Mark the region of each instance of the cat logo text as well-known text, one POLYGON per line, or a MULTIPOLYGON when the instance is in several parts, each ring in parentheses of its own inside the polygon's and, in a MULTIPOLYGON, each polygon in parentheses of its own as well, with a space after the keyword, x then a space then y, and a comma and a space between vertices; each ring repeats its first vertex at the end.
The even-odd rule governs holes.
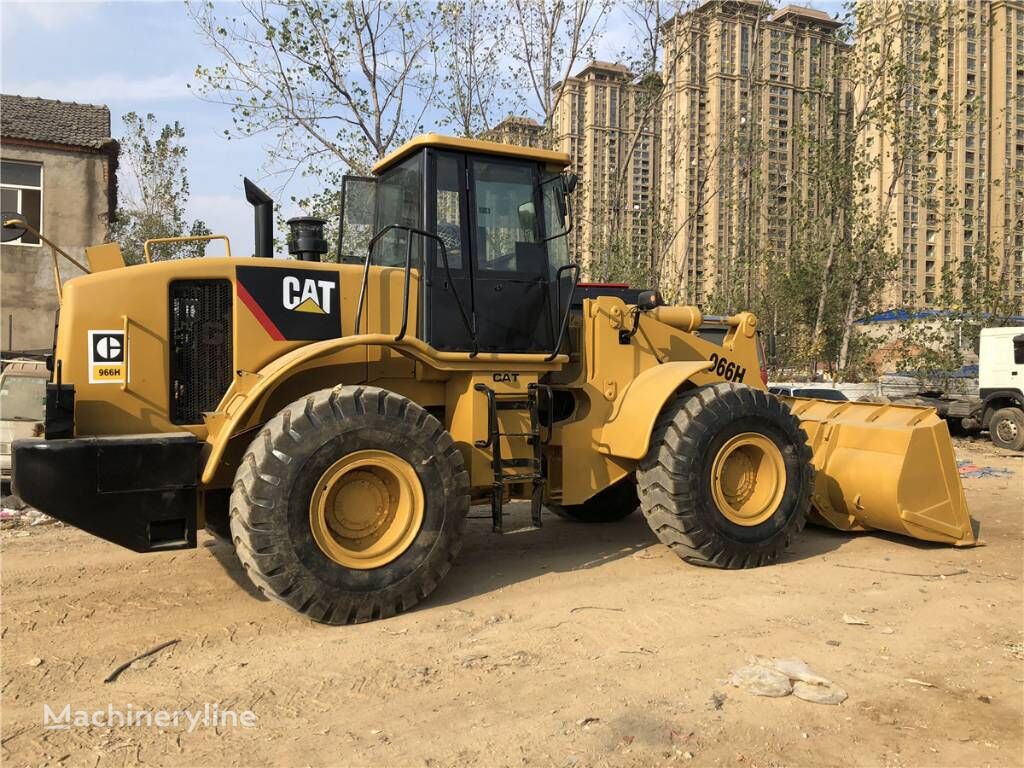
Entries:
POLYGON ((282 279, 282 302, 285 309, 315 314, 331 314, 331 294, 337 286, 334 281, 308 278, 300 280, 297 276, 288 275, 282 279))

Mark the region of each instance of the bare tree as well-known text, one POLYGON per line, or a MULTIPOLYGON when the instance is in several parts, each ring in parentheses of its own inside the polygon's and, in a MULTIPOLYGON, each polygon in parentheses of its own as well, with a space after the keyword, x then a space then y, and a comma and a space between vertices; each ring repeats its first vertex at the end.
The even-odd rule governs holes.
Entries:
POLYGON ((507 78, 502 62, 503 48, 507 43, 508 31, 504 19, 506 4, 492 0, 453 0, 438 7, 439 29, 438 51, 443 61, 439 104, 447 124, 452 125, 460 135, 471 137, 476 136, 492 127, 496 114, 506 102, 507 78))
POLYGON ((266 135, 274 139, 270 161, 285 171, 322 173, 323 169, 342 165, 352 169, 363 169, 421 128, 422 119, 437 86, 436 59, 431 55, 435 40, 435 20, 418 2, 407 0, 246 0, 227 7, 231 16, 224 16, 212 2, 187 4, 188 10, 208 45, 221 56, 220 64, 196 69, 200 97, 231 107, 234 125, 227 135, 266 135))
POLYGON ((955 141, 959 129, 955 116, 956 96, 946 88, 946 80, 938 65, 946 49, 947 36, 955 34, 960 13, 955 6, 937 2, 907 5, 894 0, 882 0, 868 4, 857 4, 854 9, 859 34, 864 40, 849 57, 850 77, 858 94, 855 131, 858 158, 852 169, 850 183, 854 191, 870 177, 886 182, 877 201, 866 202, 863 195, 852 195, 849 213, 850 238, 847 247, 851 268, 837 360, 840 372, 848 368, 854 323, 893 275, 898 263, 898 255, 891 252, 892 207, 901 193, 914 194, 922 162, 930 151, 941 150, 955 141), (943 124, 938 119, 940 110, 946 116, 943 124))
POLYGON ((535 101, 534 107, 550 131, 553 116, 565 93, 566 81, 577 64, 591 56, 604 19, 611 5, 611 0, 512 0, 510 8, 510 23, 513 33, 510 51, 515 61, 516 74, 524 73, 535 101))

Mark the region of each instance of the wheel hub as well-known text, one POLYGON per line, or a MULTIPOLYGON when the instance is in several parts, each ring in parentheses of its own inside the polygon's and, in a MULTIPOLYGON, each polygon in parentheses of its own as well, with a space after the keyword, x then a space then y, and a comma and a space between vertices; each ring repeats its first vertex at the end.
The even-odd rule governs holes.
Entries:
POLYGON ((339 564, 353 569, 373 569, 392 562, 408 549, 422 525, 424 509, 424 496, 422 486, 412 466, 403 459, 387 451, 363 450, 346 455, 329 467, 320 478, 310 500, 310 527, 314 540, 323 553, 339 564))
POLYGON ((713 498, 720 512, 730 521, 738 525, 753 526, 760 524, 772 516, 782 501, 786 485, 785 466, 781 451, 773 441, 764 435, 750 432, 737 435, 729 439, 718 452, 713 463, 711 473, 711 489, 713 498))
POLYGON ((1000 440, 1007 443, 1011 443, 1016 440, 1018 433, 1018 426, 1010 419, 1002 419, 996 426, 996 432, 1000 440))

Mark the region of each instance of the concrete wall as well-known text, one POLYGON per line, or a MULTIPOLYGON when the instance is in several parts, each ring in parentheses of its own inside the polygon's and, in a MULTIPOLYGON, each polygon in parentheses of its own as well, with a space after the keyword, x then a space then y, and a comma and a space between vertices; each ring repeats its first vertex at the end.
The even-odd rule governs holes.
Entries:
MULTIPOLYGON (((34 162, 43 164, 42 216, 41 233, 81 262, 85 263, 84 247, 106 241, 108 210, 108 159, 104 154, 28 147, 5 142, 0 151, 3 160, 34 162)), ((0 323, 3 351, 8 351, 8 320, 13 315, 13 350, 49 349, 53 341, 54 316, 58 303, 53 276, 51 251, 47 245, 31 246, 4 244, 0 247, 0 323)), ((81 274, 79 270, 61 258, 61 273, 65 281, 81 274)))

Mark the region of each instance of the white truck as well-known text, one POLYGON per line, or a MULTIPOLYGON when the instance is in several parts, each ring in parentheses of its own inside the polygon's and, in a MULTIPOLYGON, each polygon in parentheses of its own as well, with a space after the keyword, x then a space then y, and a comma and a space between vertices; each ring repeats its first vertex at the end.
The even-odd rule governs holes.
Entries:
POLYGON ((933 392, 927 392, 894 401, 935 407, 939 414, 953 425, 959 425, 966 433, 986 429, 994 446, 1015 451, 1024 450, 1024 326, 984 328, 980 337, 979 354, 978 397, 971 397, 933 392))
POLYGON ((1024 450, 1024 327, 985 328, 981 332, 979 355, 979 395, 980 405, 969 418, 975 419, 978 427, 989 430, 991 440, 996 446, 1012 450, 1024 450))

